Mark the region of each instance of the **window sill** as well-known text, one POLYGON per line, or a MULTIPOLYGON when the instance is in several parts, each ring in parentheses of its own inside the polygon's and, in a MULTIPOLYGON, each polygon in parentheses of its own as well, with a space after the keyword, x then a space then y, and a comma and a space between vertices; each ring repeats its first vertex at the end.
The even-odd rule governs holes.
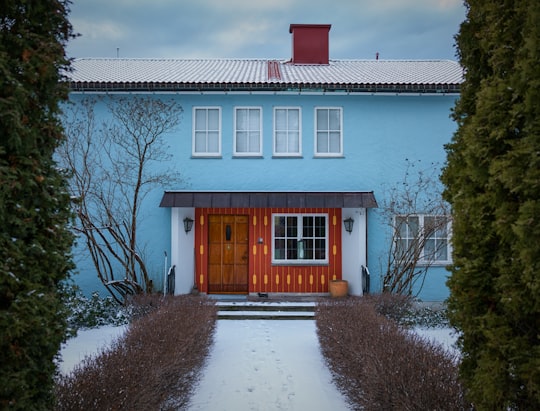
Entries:
POLYGON ((193 155, 192 154, 191 159, 221 159, 223 158, 222 155, 193 155))
POLYGON ((425 267, 430 268, 440 267, 444 268, 452 264, 452 261, 440 261, 442 262, 436 261, 438 262, 427 262, 429 263, 423 262, 419 262, 418 261, 417 266, 421 267, 425 267))
POLYGON ((274 261, 270 264, 273 266, 284 266, 297 267, 302 266, 300 267, 313 266, 329 266, 329 262, 328 261, 316 262, 311 261, 307 262, 301 261, 296 262, 290 261, 282 262, 274 261))

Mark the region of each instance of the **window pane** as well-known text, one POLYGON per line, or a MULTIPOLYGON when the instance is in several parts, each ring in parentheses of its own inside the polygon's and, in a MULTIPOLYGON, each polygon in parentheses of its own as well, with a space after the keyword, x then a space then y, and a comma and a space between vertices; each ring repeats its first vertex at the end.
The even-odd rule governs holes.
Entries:
POLYGON ((340 111, 337 109, 332 109, 330 110, 329 111, 329 129, 332 130, 340 130, 340 111))
POLYGON ((303 236, 306 237, 312 237, 314 236, 313 217, 303 217, 303 236))
POLYGON ((283 153, 287 152, 287 136, 286 132, 276 132, 275 151, 279 153, 283 153))
POLYGON ((396 229, 398 234, 396 235, 400 238, 408 238, 408 228, 407 221, 406 217, 401 217, 399 216, 395 218, 396 229))
POLYGON ((260 150, 260 140, 259 136, 260 136, 259 132, 250 132, 249 134, 249 138, 248 151, 251 152, 259 152, 260 150))
POLYGON ((208 135, 208 152, 214 153, 218 153, 219 151, 219 132, 215 131, 217 132, 209 132, 208 135))
POLYGON ((338 132, 331 132, 333 133, 329 133, 329 152, 334 153, 339 153, 341 152, 340 143, 340 133, 338 132))
POLYGON ((404 239, 397 239, 396 244, 398 256, 401 255, 402 255, 407 252, 408 246, 408 240, 404 239))
POLYGON ((277 259, 284 259, 285 257, 285 240, 281 239, 276 239, 274 242, 274 258, 277 259))
POLYGON ((326 109, 317 109, 317 131, 324 131, 328 130, 329 121, 328 116, 328 110, 326 109))
POLYGON ((282 109, 276 109, 275 113, 276 117, 275 122, 276 120, 276 130, 287 130, 287 121, 286 110, 282 109))
POLYGON ((325 255, 326 247, 326 241, 323 239, 318 239, 316 240, 315 241, 315 259, 318 260, 322 260, 326 259, 326 253, 325 255))
POLYGON ((320 237, 325 237, 326 235, 326 217, 316 217, 315 220, 315 225, 316 229, 315 236, 320 237))
POLYGON ((259 109, 249 109, 249 129, 252 130, 259 130, 260 128, 260 114, 259 109))
POLYGON ((297 225, 298 225, 297 221, 297 217, 287 217, 286 221, 287 225, 287 230, 286 228, 287 236, 288 237, 297 237, 298 229, 297 225))
POLYGON ((314 241, 311 239, 306 239, 303 241, 304 245, 304 259, 307 259, 312 260, 314 257, 314 241))
POLYGON ((294 130, 295 131, 299 130, 299 110, 297 109, 292 109, 288 111, 288 129, 292 131, 294 130))
POLYGON ((286 241, 287 247, 287 259, 291 259, 294 260, 298 258, 297 249, 297 240, 295 239, 289 239, 286 241))
POLYGON ((284 237, 285 235, 285 217, 280 216, 276 216, 275 218, 274 216, 274 235, 277 237, 284 237))
POLYGON ((408 217, 409 238, 415 238, 418 236, 419 232, 419 217, 415 216, 408 217))
POLYGON ((288 152, 291 153, 299 153, 299 133, 297 132, 290 132, 288 136, 288 152))
POLYGON ((236 126, 237 130, 247 130, 248 126, 247 110, 245 109, 237 109, 237 113, 236 126))
POLYGON ((437 245, 436 255, 436 259, 442 261, 447 261, 448 259, 448 244, 446 240, 440 240, 438 246, 437 245))
POLYGON ((195 112, 195 129, 198 130, 205 130, 206 128, 206 110, 202 109, 196 109, 195 112))
POLYGON ((329 148, 328 147, 328 133, 324 132, 318 132, 317 135, 317 152, 320 153, 327 153, 329 148))
POLYGON ((195 132, 195 152, 199 152, 198 153, 207 151, 206 150, 206 133, 204 132, 195 132))
POLYGON ((238 132, 236 138, 236 151, 239 152, 247 152, 248 150, 247 132, 238 132))
POLYGON ((435 258, 436 244, 435 240, 431 239, 429 239, 425 241, 424 248, 424 260, 428 261, 432 261, 435 258))
POLYGON ((208 129, 211 130, 216 131, 214 130, 219 130, 219 110, 217 109, 209 109, 208 112, 208 129))
POLYGON ((441 238, 447 238, 447 229, 448 221, 446 217, 437 217, 437 228, 435 234, 436 237, 441 238))

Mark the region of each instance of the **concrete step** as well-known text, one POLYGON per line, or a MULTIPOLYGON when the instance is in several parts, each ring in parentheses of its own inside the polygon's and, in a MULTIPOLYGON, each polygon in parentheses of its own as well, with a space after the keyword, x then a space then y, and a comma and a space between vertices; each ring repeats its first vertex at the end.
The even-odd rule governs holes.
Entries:
POLYGON ((247 301, 241 302, 226 302, 224 301, 215 303, 218 307, 218 319, 227 320, 258 320, 262 319, 269 320, 313 320, 315 315, 315 302, 251 302, 247 301))

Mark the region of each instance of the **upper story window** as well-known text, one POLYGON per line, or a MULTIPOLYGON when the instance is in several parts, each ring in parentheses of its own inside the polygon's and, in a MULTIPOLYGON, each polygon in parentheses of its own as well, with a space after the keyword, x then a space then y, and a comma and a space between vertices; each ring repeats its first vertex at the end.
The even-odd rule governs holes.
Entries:
POLYGON ((343 153, 343 149, 342 116, 342 109, 338 107, 337 108, 329 107, 321 107, 319 108, 315 108, 315 156, 341 156, 343 153))
POLYGON ((274 135, 273 154, 276 156, 301 156, 301 110, 297 107, 276 107, 274 110, 274 135))
POLYGON ((421 264, 446 264, 450 263, 451 255, 450 242, 451 224, 449 216, 438 215, 436 216, 430 215, 395 216, 396 244, 396 250, 398 254, 413 253, 417 256, 416 260, 421 264))
POLYGON ((274 214, 272 220, 273 245, 272 258, 272 263, 303 264, 319 264, 328 263, 328 214, 274 214))
POLYGON ((193 133, 192 156, 221 156, 221 107, 193 107, 193 133))
POLYGON ((234 136, 234 156, 262 156, 262 108, 258 107, 235 107, 234 136))

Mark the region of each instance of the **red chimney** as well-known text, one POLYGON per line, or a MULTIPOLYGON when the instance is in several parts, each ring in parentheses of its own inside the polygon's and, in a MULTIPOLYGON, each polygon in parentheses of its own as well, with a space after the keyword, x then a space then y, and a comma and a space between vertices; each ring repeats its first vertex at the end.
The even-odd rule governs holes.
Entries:
POLYGON ((312 24, 291 24, 289 31, 292 35, 292 64, 329 64, 329 32, 332 25, 312 24))

